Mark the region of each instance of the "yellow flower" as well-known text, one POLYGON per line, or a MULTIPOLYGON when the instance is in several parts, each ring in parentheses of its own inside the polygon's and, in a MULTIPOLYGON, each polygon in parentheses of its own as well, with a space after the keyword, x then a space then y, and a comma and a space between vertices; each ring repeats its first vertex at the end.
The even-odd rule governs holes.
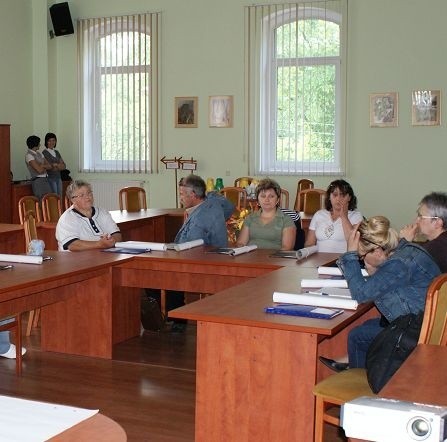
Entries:
POLYGON ((227 222, 227 226, 228 240, 231 243, 235 243, 240 232, 242 228, 244 220, 249 213, 250 213, 250 209, 244 209, 239 212, 237 211, 231 216, 227 222))

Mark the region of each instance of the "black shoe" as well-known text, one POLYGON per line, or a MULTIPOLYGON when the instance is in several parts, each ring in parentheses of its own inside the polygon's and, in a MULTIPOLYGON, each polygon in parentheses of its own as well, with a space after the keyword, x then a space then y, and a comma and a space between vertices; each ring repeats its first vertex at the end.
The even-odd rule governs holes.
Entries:
POLYGON ((319 359, 324 365, 333 370, 337 372, 340 372, 349 369, 349 365, 348 363, 338 362, 332 359, 326 358, 320 355, 319 359))

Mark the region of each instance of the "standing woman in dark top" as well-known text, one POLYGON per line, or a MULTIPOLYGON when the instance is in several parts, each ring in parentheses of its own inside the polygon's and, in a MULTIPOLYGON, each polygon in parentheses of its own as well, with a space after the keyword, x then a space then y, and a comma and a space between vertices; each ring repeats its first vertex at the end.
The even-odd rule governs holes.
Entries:
POLYGON ((57 149, 56 151, 57 138, 54 133, 47 133, 45 136, 45 149, 43 150, 43 154, 45 158, 52 167, 51 169, 47 171, 48 175, 48 180, 53 192, 57 194, 62 198, 62 188, 61 171, 65 169, 66 167, 65 163, 61 155, 57 149))
POLYGON ((44 195, 52 192, 48 179, 47 173, 52 167, 48 162, 40 151, 40 138, 34 134, 28 137, 26 141, 28 149, 25 156, 25 160, 30 176, 33 193, 40 201, 44 195))

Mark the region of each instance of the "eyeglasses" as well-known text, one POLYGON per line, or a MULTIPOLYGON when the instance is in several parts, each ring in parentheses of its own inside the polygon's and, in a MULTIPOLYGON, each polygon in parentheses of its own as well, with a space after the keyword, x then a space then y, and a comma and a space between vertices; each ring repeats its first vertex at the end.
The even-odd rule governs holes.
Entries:
POLYGON ((77 198, 84 199, 92 196, 93 194, 94 193, 90 191, 85 194, 73 195, 72 198, 73 199, 77 198))
POLYGON ((424 219, 437 219, 440 217, 436 216, 431 216, 425 215, 421 215, 419 211, 417 211, 417 218, 424 219))
POLYGON ((367 255, 376 251, 376 250, 381 248, 380 246, 378 247, 376 247, 361 255, 359 255, 359 260, 364 260, 364 259, 367 255))
POLYGON ((376 247, 372 249, 361 255, 359 255, 359 259, 362 260, 370 253, 372 253, 376 251, 378 249, 382 249, 383 251, 383 247, 379 244, 373 241, 363 237, 361 237, 361 241, 367 242, 367 243, 375 245, 376 247))

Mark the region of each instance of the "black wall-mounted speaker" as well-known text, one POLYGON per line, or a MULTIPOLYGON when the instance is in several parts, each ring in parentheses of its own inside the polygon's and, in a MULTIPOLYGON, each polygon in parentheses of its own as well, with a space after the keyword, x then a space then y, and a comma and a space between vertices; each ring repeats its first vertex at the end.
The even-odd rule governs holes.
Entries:
POLYGON ((53 5, 49 8, 55 36, 59 36, 73 34, 74 30, 70 12, 68 2, 64 2, 62 3, 58 3, 53 5))

